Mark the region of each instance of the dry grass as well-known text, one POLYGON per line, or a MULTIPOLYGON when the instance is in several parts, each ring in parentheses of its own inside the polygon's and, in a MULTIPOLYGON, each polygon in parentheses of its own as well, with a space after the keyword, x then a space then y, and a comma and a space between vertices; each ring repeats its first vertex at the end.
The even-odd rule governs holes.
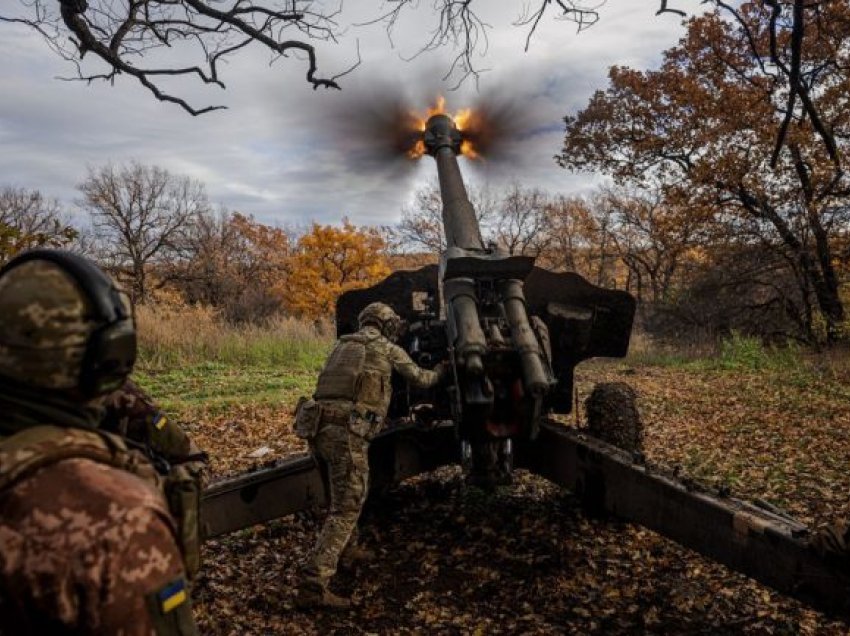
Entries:
POLYGON ((145 370, 158 369, 196 363, 269 364, 293 367, 312 367, 323 358, 333 338, 333 330, 329 321, 316 322, 281 317, 259 325, 246 324, 234 325, 222 320, 217 312, 209 307, 172 304, 143 305, 136 309, 136 319, 139 336, 141 365, 145 370))

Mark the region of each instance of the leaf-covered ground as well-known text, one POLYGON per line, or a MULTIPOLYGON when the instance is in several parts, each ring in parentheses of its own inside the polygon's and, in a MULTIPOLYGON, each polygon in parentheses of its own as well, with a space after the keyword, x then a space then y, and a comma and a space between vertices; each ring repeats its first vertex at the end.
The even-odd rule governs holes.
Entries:
MULTIPOLYGON (((464 487, 457 470, 448 470, 404 484, 367 507, 362 530, 363 542, 378 553, 378 560, 339 575, 336 588, 357 602, 351 611, 302 613, 292 607, 297 575, 321 521, 320 512, 304 513, 207 543, 204 568, 195 588, 197 618, 204 634, 448 633, 467 634, 519 633, 664 634, 850 634, 850 626, 833 621, 638 526, 588 518, 568 494, 531 475, 518 473, 516 485, 489 496, 464 487)), ((734 494, 778 504, 807 523, 850 516, 850 365, 753 371, 698 365, 657 366, 605 363, 580 366, 579 387, 584 396, 596 381, 628 381, 637 389, 646 425, 648 459, 705 482, 728 484, 734 494)), ((305 449, 290 433, 290 409, 299 390, 309 386, 311 380, 267 369, 260 398, 238 394, 221 374, 246 387, 245 374, 220 372, 212 378, 208 405, 191 380, 169 394, 167 383, 160 382, 165 400, 211 454, 213 473, 219 477, 305 449), (250 454, 263 446, 269 449, 260 460, 250 454), (280 387, 280 398, 270 398, 269 386, 280 387)), ((148 385, 158 383, 155 373, 145 379, 148 385)))

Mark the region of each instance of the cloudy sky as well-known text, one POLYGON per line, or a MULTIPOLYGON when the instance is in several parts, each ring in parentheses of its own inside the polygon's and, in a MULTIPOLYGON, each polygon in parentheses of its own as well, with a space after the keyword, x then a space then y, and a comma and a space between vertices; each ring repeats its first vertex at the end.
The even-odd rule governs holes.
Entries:
MULTIPOLYGON (((36 188, 71 205, 87 167, 133 159, 203 180, 212 201, 278 225, 304 225, 311 221, 336 222, 346 215, 358 224, 394 224, 415 190, 436 176, 433 161, 368 160, 369 135, 357 134, 358 112, 382 105, 378 95, 403 94, 424 109, 436 92, 445 94, 450 111, 489 99, 507 100, 527 113, 510 161, 491 161, 462 167, 472 181, 495 188, 508 180, 565 194, 587 191, 598 181, 593 175, 571 175, 554 164, 562 136, 561 117, 582 107, 595 89, 604 87, 608 66, 619 63, 642 68, 657 64, 661 52, 683 35, 679 19, 672 15, 654 16, 658 0, 608 0, 600 9, 600 23, 577 35, 573 23, 546 19, 535 34, 529 52, 523 52, 526 30, 512 25, 522 11, 523 2, 481 2, 482 17, 491 25, 487 55, 476 59, 480 67, 492 69, 481 75, 477 90, 473 81, 452 92, 440 79, 454 56, 448 49, 404 60, 418 50, 434 21, 427 0, 398 24, 391 44, 382 25, 349 26, 337 44, 318 46, 320 71, 331 75, 346 68, 360 49, 361 66, 341 80, 343 91, 313 91, 304 80, 304 63, 292 57, 269 64, 269 54, 258 47, 236 54, 222 72, 228 90, 195 86, 187 80, 168 86, 197 106, 222 103, 229 108, 194 118, 174 105, 158 102, 132 79, 119 77, 114 85, 63 82, 54 78, 74 72, 38 36, 22 27, 0 23, 0 184, 36 188)), ((338 22, 348 26, 378 15, 382 4, 348 1, 338 22)), ((698 0, 681 0, 682 9, 698 9, 698 0)), ((3 0, 4 10, 19 0, 3 0)))

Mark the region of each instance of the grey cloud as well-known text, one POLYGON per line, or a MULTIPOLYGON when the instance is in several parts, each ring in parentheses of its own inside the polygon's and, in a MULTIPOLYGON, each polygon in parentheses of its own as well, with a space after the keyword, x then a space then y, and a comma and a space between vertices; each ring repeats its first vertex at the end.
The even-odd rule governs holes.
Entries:
MULTIPOLYGON (((471 81, 453 93, 439 79, 451 57, 446 51, 404 62, 400 56, 412 54, 425 29, 413 16, 405 19, 395 34, 396 49, 390 48, 381 26, 350 28, 338 47, 319 45, 321 71, 332 73, 346 68, 355 53, 355 38, 359 38, 363 65, 344 79, 342 92, 313 91, 304 81, 305 63, 293 57, 270 64, 268 54, 252 48, 234 58, 224 70, 228 91, 182 83, 171 86, 196 104, 225 103, 230 109, 193 118, 174 106, 158 102, 133 81, 119 76, 114 86, 60 82, 52 78, 71 71, 36 35, 16 26, 0 25, 0 59, 5 60, 0 76, 0 183, 34 187, 70 203, 76 197, 75 186, 85 175, 86 166, 137 159, 203 180, 213 201, 280 225, 334 222, 346 214, 356 223, 394 223, 413 190, 434 176, 433 165, 426 160, 415 164, 375 154, 369 140, 350 133, 366 107, 381 110, 390 95, 424 109, 437 92, 445 92, 451 109, 500 97, 520 105, 529 117, 507 160, 461 166, 472 181, 496 185, 514 179, 528 185, 566 193, 583 191, 599 179, 588 175, 568 175, 551 160, 560 147, 563 115, 582 106, 594 89, 604 86, 608 65, 621 62, 643 67, 657 60, 661 50, 675 42, 682 30, 668 17, 654 17, 651 3, 628 0, 608 0, 599 24, 577 36, 570 24, 549 21, 541 27, 528 53, 523 53, 524 33, 509 25, 519 12, 520 3, 489 3, 487 21, 494 25, 488 55, 481 64, 494 69, 482 75, 478 92, 471 81)), ((359 2, 355 21, 373 15, 359 2)))

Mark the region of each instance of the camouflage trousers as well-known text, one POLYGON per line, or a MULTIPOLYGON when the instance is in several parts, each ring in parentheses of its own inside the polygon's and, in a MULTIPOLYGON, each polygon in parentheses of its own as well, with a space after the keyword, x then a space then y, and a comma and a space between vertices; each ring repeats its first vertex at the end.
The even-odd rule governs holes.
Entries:
POLYGON ((326 464, 330 499, 329 512, 305 572, 305 581, 316 583, 324 588, 336 572, 339 559, 346 547, 356 541, 357 523, 368 492, 368 441, 350 432, 345 426, 336 424, 330 425, 324 424, 312 442, 314 453, 326 464))

